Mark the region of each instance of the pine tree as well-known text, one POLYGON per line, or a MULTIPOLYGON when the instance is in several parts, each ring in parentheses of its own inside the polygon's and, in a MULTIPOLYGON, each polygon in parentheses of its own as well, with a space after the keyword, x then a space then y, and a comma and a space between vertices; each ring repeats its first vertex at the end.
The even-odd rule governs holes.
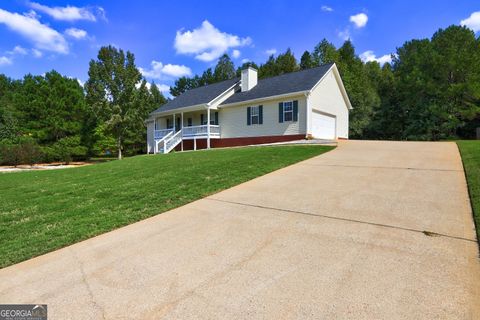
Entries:
POLYGON ((230 58, 227 54, 223 54, 219 59, 214 71, 214 77, 216 81, 217 82, 235 78, 235 70, 234 65, 230 58))
POLYGON ((302 55, 301 57, 300 64, 300 69, 304 70, 307 69, 313 68, 315 65, 313 58, 309 51, 306 50, 302 55))

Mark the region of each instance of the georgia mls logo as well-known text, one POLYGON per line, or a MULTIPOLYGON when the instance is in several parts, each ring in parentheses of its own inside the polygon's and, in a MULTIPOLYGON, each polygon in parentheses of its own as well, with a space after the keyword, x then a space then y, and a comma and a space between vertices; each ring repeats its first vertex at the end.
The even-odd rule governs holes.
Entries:
POLYGON ((47 320, 47 305, 32 305, 24 304, 26 305, 19 304, 17 305, 0 305, 0 320, 47 320))

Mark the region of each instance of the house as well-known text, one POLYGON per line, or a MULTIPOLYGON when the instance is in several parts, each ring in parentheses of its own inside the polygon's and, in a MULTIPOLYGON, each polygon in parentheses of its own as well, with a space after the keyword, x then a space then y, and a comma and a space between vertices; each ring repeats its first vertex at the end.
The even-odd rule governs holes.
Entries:
POLYGON ((328 64, 315 68, 294 72, 260 80, 257 79, 257 71, 250 67, 241 71, 241 77, 189 90, 152 112, 146 121, 147 129, 147 145, 148 153, 167 153, 176 148, 180 150, 248 145, 313 138, 326 139, 348 139, 349 111, 352 107, 335 64, 328 64))

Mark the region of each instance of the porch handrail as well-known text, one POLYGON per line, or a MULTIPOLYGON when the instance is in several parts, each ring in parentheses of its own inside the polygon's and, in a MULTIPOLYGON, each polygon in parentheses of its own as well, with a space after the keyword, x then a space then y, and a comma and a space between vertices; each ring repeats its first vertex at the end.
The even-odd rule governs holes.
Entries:
POLYGON ((169 138, 173 133, 173 131, 170 131, 160 139, 155 139, 155 146, 154 153, 158 153, 159 150, 163 150, 163 148, 159 148, 160 145, 164 144, 165 140, 169 139, 169 138))
MULTIPOLYGON (((202 136, 206 136, 208 133, 208 128, 207 130, 208 125, 199 125, 197 126, 186 126, 182 128, 184 138, 185 137, 202 136)), ((210 125, 210 134, 214 136, 216 136, 220 135, 220 126, 218 125, 210 125)))
POLYGON ((177 132, 172 136, 167 139, 169 140, 165 140, 163 151, 163 153, 168 153, 176 146, 182 141, 182 130, 180 130, 177 132))
POLYGON ((170 133, 173 132, 173 129, 160 129, 158 130, 154 130, 154 139, 161 139, 170 133))

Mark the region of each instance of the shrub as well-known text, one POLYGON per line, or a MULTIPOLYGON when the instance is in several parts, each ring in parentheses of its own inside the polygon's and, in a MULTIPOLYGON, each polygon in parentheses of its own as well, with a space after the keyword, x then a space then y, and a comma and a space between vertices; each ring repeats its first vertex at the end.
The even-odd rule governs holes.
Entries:
POLYGON ((61 139, 54 144, 52 146, 50 149, 51 155, 55 160, 59 160, 66 163, 66 164, 70 163, 74 159, 84 159, 87 154, 87 148, 81 145, 81 140, 79 136, 74 136, 72 137, 66 137, 61 139))
POLYGON ((32 165, 39 162, 43 160, 43 153, 40 148, 32 138, 28 137, 16 137, 15 139, 7 140, 2 140, 0 143, 0 163, 3 164, 16 166, 20 164, 27 164, 32 165))

